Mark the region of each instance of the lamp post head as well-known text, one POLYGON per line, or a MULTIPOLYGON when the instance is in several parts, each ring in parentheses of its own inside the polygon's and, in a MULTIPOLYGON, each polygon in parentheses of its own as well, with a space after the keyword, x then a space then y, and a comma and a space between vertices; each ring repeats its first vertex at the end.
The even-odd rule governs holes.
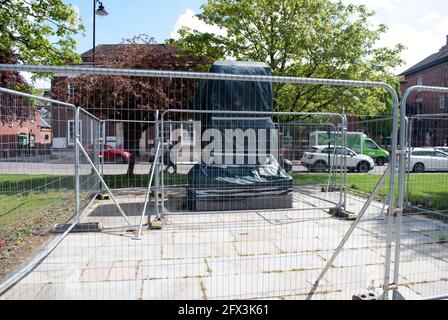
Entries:
POLYGON ((108 13, 105 9, 102 3, 102 2, 99 1, 99 5, 97 10, 96 10, 95 14, 99 16, 107 16, 108 14, 108 13))

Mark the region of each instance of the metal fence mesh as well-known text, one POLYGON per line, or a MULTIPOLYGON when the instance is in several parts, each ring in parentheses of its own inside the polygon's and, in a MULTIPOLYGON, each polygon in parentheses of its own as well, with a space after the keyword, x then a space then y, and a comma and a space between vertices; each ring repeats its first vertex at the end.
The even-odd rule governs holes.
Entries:
MULTIPOLYGON (((56 80, 52 97, 77 104, 79 115, 65 107, 53 113, 51 154, 58 160, 40 162, 25 148, 11 166, 2 157, 2 196, 11 194, 16 202, 24 188, 15 190, 4 170, 20 170, 20 163, 29 176, 23 184, 48 196, 51 189, 44 187, 49 175, 62 176, 56 191, 70 197, 71 205, 64 205, 58 193, 58 209, 70 208, 73 216, 79 198, 79 223, 98 229, 65 234, 49 255, 37 264, 34 270, 2 295, 2 299, 239 299, 351 299, 353 295, 369 291, 380 293, 395 281, 393 272, 398 258, 391 250, 400 248, 399 292, 408 298, 418 298, 446 292, 445 259, 446 245, 440 232, 445 230, 446 223, 423 210, 434 207, 436 197, 422 198, 419 191, 440 173, 409 174, 407 178, 407 199, 420 210, 400 216, 399 212, 388 207, 391 198, 398 207, 397 191, 390 195, 391 174, 398 171, 391 166, 394 132, 399 124, 393 116, 371 117, 365 115, 327 114, 262 111, 258 113, 212 110, 202 107, 196 92, 202 81, 184 74, 160 73, 151 77, 129 74, 133 85, 122 89, 119 75, 81 75, 76 76, 56 80), (85 87, 81 84, 90 77, 102 86, 85 87), (401 244, 391 242, 394 231, 401 235, 401 244), (79 127, 79 149, 76 153, 76 122, 79 127), (68 81, 73 83, 74 91, 66 91, 68 81), (79 158, 79 175, 75 175, 77 154, 79 158), (64 179, 70 179, 70 188, 63 185, 64 179), (220 145, 215 138, 220 135, 224 138, 220 145), (36 179, 45 174, 44 184, 36 179), (411 202, 412 197, 424 200, 411 202)), ((320 84, 318 80, 279 79, 270 82, 274 88, 285 81, 288 91, 301 84, 320 84)), ((274 110, 291 110, 295 102, 273 95, 274 110)), ((345 86, 355 85, 372 86, 377 84, 344 81, 345 86)), ((241 94, 228 89, 225 98, 241 94)), ((252 91, 248 103, 258 100, 252 91)), ((208 76, 195 74, 203 81, 208 76)), ((223 75, 222 82, 232 81, 223 75)), ((267 81, 261 77, 251 81, 267 81)))
POLYGON ((435 89, 422 87, 405 97, 402 104, 406 104, 406 114, 408 118, 406 148, 407 146, 405 169, 406 173, 405 188, 405 205, 406 209, 401 226, 400 263, 399 269, 400 281, 404 289, 420 297, 431 297, 445 295, 448 289, 447 275, 448 249, 447 240, 448 236, 447 203, 448 196, 447 189, 448 154, 445 153, 448 133, 446 107, 446 88, 435 89))
POLYGON ((0 213, 0 278, 4 279, 9 275, 20 273, 21 267, 34 260, 54 237, 50 232, 54 224, 69 222, 75 214, 74 158, 74 149, 69 147, 67 141, 74 138, 68 131, 67 122, 74 121, 75 109, 56 102, 49 103, 38 98, 24 97, 7 91, 0 94, 0 213))

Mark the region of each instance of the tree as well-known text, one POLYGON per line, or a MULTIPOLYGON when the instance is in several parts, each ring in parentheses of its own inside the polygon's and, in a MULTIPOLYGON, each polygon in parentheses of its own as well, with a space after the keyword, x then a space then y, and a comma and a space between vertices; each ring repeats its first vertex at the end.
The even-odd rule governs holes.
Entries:
MULTIPOLYGON (((253 60, 267 62, 275 75, 303 77, 383 81, 396 85, 399 79, 390 71, 402 63, 400 54, 404 48, 401 44, 391 48, 376 48, 375 44, 387 29, 385 25, 371 26, 370 18, 375 14, 362 5, 345 5, 341 2, 336 3, 328 0, 277 0, 210 0, 201 7, 202 12, 196 16, 205 23, 221 28, 227 35, 220 35, 184 28, 179 31, 180 36, 179 40, 169 39, 168 43, 180 46, 187 55, 203 55, 218 59, 233 58, 239 60, 253 60)), ((388 112, 392 102, 384 90, 376 89, 317 86, 275 85, 275 99, 276 109, 282 111, 318 111, 353 112, 359 114, 376 114, 388 112)))
MULTIPOLYGON (((2 87, 9 88, 17 90, 29 92, 30 89, 26 81, 22 75, 19 72, 13 71, 11 72, 0 72, 0 86, 2 87)), ((0 51, 0 63, 5 64, 17 64, 18 60, 17 56, 10 51, 0 51)))
MULTIPOLYGON (((49 65, 56 65, 72 63, 81 61, 76 51, 76 43, 72 36, 85 30, 75 10, 71 5, 64 4, 62 0, 0 0, 0 63, 13 64, 19 63, 49 65)), ((23 99, 9 97, 0 104, 1 121, 11 121, 17 118, 21 119, 36 111, 28 106, 28 102, 23 99), (14 101, 20 101, 24 107, 20 108, 14 107, 14 101)), ((11 72, 0 72, 0 86, 31 93, 32 89, 23 77, 21 73, 13 71, 11 72)))
MULTIPOLYGON (((195 87, 193 82, 180 79, 175 79, 93 75, 82 75, 74 78, 59 78, 54 80, 52 87, 52 96, 57 99, 71 102, 105 119, 134 120, 139 120, 143 122, 124 122, 124 149, 132 150, 133 156, 129 164, 128 175, 132 177, 135 161, 135 157, 138 153, 138 145, 143 132, 147 130, 149 125, 143 121, 154 121, 153 109, 163 110, 169 108, 184 108, 187 99, 193 96, 195 87), (74 95, 70 98, 67 93, 68 83, 76 89, 74 95)), ((180 71, 196 71, 210 61, 204 57, 192 57, 176 54, 177 48, 164 45, 157 45, 153 38, 143 35, 138 35, 131 39, 124 40, 114 54, 104 55, 97 53, 95 60, 97 67, 106 67, 136 69, 173 70, 180 71)))
POLYGON ((84 31, 84 27, 74 7, 65 3, 61 0, 0 0, 0 52, 13 53, 20 62, 28 64, 51 65, 63 65, 80 61, 79 55, 76 52, 76 43, 73 36, 84 31))

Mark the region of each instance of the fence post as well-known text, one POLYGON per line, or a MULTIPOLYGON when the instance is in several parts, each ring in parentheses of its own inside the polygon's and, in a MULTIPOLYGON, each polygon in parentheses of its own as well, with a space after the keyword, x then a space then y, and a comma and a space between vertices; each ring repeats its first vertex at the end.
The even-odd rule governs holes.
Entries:
POLYGON ((383 299, 387 300, 389 295, 388 293, 390 286, 391 259, 392 251, 392 244, 393 232, 392 227, 394 219, 395 205, 395 197, 394 193, 395 187, 395 182, 397 159, 398 139, 399 101, 397 93, 393 88, 388 88, 393 97, 393 124, 391 148, 390 168, 390 183, 389 206, 387 216, 386 246, 385 269, 383 285, 383 299))
POLYGON ((411 148, 413 143, 412 138, 413 126, 413 122, 414 118, 410 117, 411 118, 407 118, 407 141, 408 147, 406 153, 407 151, 406 175, 405 183, 406 185, 406 189, 405 194, 406 192, 405 201, 405 206, 406 208, 409 204, 409 197, 410 171, 410 167, 411 161, 410 163, 411 152, 411 148))
MULTIPOLYGON (((104 178, 104 151, 102 156, 101 154, 102 152, 102 146, 104 146, 106 142, 106 122, 105 120, 101 120, 100 123, 100 129, 99 127, 100 132, 99 137, 100 135, 100 143, 99 147, 100 163, 101 170, 100 172, 102 177, 104 178)), ((104 192, 103 191, 103 186, 101 182, 100 184, 100 193, 104 192)))
MULTIPOLYGON (((155 186, 154 190, 155 194, 155 207, 156 215, 157 219, 161 218, 159 203, 159 192, 162 191, 162 208, 163 206, 164 197, 163 192, 163 187, 161 191, 160 184, 160 171, 163 170, 163 164, 160 163, 161 155, 156 153, 153 161, 155 162, 155 186)), ((164 146, 163 145, 163 139, 160 138, 159 115, 159 111, 158 108, 155 112, 155 146, 161 144, 161 148, 162 158, 163 159, 164 146)))
POLYGON ((343 124, 342 132, 344 153, 343 174, 344 197, 343 202, 343 210, 346 211, 347 209, 347 157, 347 148, 346 150, 347 144, 347 136, 348 122, 346 114, 342 114, 342 126, 343 124))
POLYGON ((75 111, 75 166, 75 183, 76 211, 76 220, 79 225, 80 221, 80 186, 79 167, 80 169, 79 146, 77 142, 78 140, 79 142, 80 134, 79 130, 80 118, 79 120, 80 114, 80 109, 78 106, 75 111))

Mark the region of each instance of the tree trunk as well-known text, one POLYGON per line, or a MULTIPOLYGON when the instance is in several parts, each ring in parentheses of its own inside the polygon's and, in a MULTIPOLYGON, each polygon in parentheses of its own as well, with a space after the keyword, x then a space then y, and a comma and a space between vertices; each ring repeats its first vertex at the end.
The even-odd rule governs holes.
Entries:
POLYGON ((127 173, 128 177, 132 177, 134 174, 134 170, 136 158, 139 154, 139 143, 142 133, 142 129, 139 123, 124 123, 124 143, 125 149, 131 152, 131 156, 129 160, 127 173))

